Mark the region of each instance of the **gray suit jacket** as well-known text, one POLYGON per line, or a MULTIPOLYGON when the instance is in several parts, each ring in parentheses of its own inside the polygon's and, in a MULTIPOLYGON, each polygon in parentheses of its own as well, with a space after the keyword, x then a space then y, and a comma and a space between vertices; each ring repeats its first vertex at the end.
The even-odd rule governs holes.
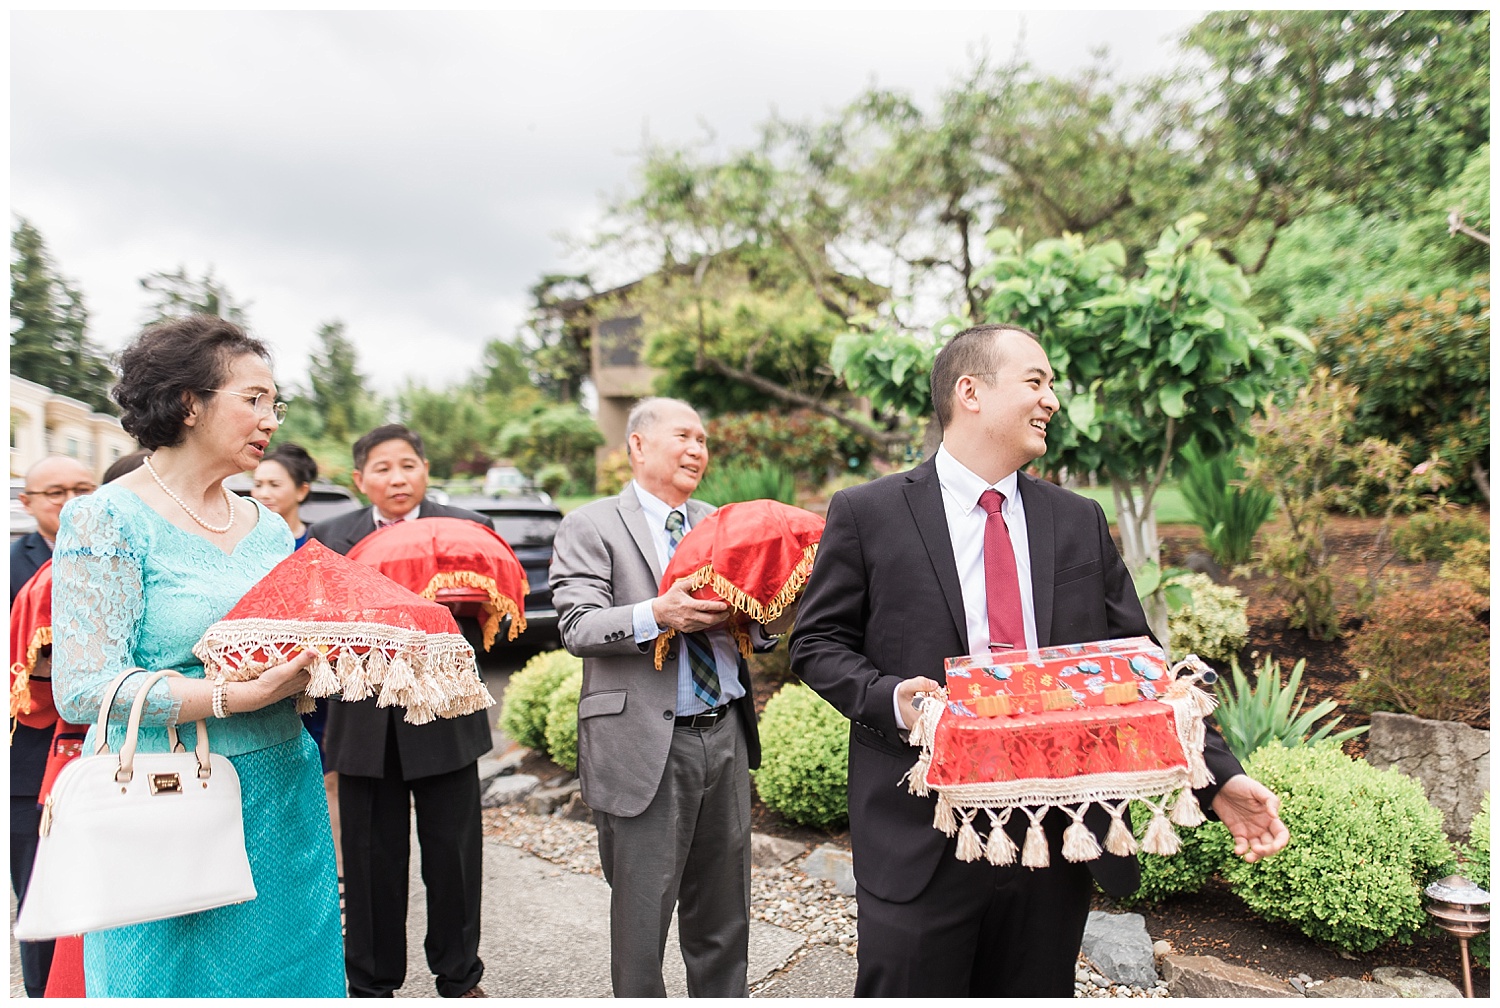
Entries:
MULTIPOLYGON (((628 818, 642 813, 654 798, 663 776, 675 722, 677 637, 663 669, 654 667, 654 644, 636 645, 631 610, 640 601, 656 597, 662 575, 651 533, 632 484, 618 496, 593 502, 568 514, 557 530, 549 578, 564 648, 585 660, 579 710, 579 771, 583 800, 591 809, 628 818)), ((735 702, 742 715, 752 768, 759 766, 759 742, 748 670, 742 660, 738 666, 747 694, 735 702)), ((715 509, 710 505, 691 499, 687 504, 688 524, 695 525, 715 509)))

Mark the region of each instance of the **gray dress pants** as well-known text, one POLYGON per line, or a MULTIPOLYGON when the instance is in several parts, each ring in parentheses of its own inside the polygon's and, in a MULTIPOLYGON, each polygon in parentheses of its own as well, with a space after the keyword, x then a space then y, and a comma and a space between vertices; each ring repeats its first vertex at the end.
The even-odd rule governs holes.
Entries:
POLYGON ((750 881, 750 783, 746 745, 739 711, 732 706, 727 715, 707 729, 676 727, 659 791, 643 814, 627 818, 595 812, 603 871, 611 887, 611 975, 615 997, 665 997, 661 966, 674 907, 679 917, 679 941, 686 966, 688 993, 694 997, 747 997, 748 924, 750 881))

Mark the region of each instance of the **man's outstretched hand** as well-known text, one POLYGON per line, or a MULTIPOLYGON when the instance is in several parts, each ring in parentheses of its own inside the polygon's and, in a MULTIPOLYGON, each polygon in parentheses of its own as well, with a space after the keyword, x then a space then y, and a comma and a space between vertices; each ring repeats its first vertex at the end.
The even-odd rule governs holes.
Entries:
POLYGON ((1244 774, 1238 774, 1227 781, 1219 790, 1212 803, 1213 810, 1228 829, 1234 840, 1234 853, 1250 864, 1274 854, 1286 846, 1289 840, 1288 830, 1279 817, 1280 799, 1265 786, 1244 774))

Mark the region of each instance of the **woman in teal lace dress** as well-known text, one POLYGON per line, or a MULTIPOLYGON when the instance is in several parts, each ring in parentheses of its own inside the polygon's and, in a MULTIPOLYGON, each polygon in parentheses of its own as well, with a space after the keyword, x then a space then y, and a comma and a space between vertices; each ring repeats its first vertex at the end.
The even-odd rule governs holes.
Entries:
MULTIPOLYGON (((149 328, 121 356, 121 378, 113 393, 122 408, 121 425, 154 453, 141 468, 64 509, 54 555, 54 690, 60 714, 77 724, 96 721, 103 687, 124 668, 177 669, 186 677, 160 681, 149 694, 139 738, 140 751, 165 751, 165 725, 181 725, 182 741, 191 750, 196 719, 207 719, 211 749, 230 758, 241 780, 246 845, 258 896, 251 901, 190 915, 87 934, 84 943, 86 982, 90 997, 344 997, 345 984, 334 856, 318 751, 295 712, 293 698, 306 684, 309 653, 269 670, 253 682, 211 685, 191 649, 208 626, 222 618, 244 593, 292 550, 292 537, 284 521, 263 506, 223 490, 224 477, 255 468, 285 409, 278 404, 265 346, 222 318, 194 316, 149 328)), ((142 674, 127 680, 113 709, 109 741, 117 746, 142 674)))

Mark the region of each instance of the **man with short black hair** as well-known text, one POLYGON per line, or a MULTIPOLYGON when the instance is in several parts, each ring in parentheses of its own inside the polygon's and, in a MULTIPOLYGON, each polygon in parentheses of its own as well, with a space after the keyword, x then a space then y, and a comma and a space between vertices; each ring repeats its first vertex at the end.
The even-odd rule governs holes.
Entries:
MULTIPOLYGON (((12 605, 22 587, 51 559, 62 507, 73 497, 90 494, 97 488, 92 474, 78 461, 68 456, 50 456, 34 464, 26 473, 20 503, 36 521, 37 529, 18 538, 10 548, 10 593, 12 605)), ((11 825, 10 865, 12 885, 18 901, 25 896, 37 847, 40 816, 37 801, 55 726, 33 727, 13 719, 10 739, 11 825)), ((55 942, 19 942, 23 978, 28 997, 39 998, 44 995, 55 942)))
MULTIPOLYGON (((426 952, 441 997, 486 996, 479 984, 485 968, 478 954, 482 868, 481 806, 476 760, 493 747, 486 711, 415 725, 405 723, 400 707, 381 708, 374 697, 359 701, 330 703, 324 738, 326 768, 340 775, 339 798, 346 895, 345 958, 351 996, 387 997, 404 984, 406 972, 406 926, 411 810, 414 804, 428 916, 426 952)), ((364 435, 353 446, 355 486, 371 500, 371 507, 316 523, 309 535, 342 554, 384 525, 432 517, 464 518, 491 527, 488 519, 476 513, 425 500, 428 468, 421 437, 401 424, 387 424, 364 435)))
MULTIPOLYGON (((941 448, 918 468, 837 493, 830 502, 825 532, 803 596, 791 642, 791 670, 851 720, 848 790, 859 916, 858 997, 1070 996, 1094 880, 1115 897, 1134 892, 1140 881, 1136 859, 1109 854, 1077 864, 1061 854, 1067 814, 1054 807, 1043 819, 1051 866, 1041 869, 957 860, 956 842, 934 828, 934 797, 911 794, 902 779, 917 760, 906 733, 915 720, 914 694, 937 689, 948 656, 1149 635, 1146 618, 1098 503, 1019 471, 1046 452, 1048 426, 1058 408, 1050 362, 1035 335, 1017 326, 985 325, 963 331, 940 352, 931 371, 932 399, 944 431, 941 448)), ((1276 796, 1244 772, 1211 728, 1203 756, 1216 783, 1194 792, 1203 809, 1229 827, 1238 854, 1250 862, 1274 853, 1288 842, 1276 796)), ((1095 804, 1082 821, 1102 842, 1110 817, 1095 804)), ((1019 848, 1028 818, 1017 815, 1006 827, 1019 848)))

